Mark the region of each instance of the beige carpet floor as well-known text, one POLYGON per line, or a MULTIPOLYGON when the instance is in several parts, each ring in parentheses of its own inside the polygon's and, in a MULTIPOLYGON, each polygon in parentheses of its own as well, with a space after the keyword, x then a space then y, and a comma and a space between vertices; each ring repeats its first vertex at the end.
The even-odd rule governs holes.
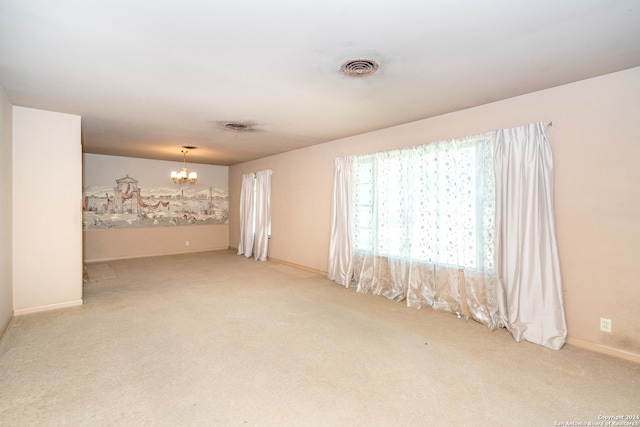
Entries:
POLYGON ((558 352, 528 343, 516 343, 506 331, 489 332, 482 325, 444 312, 412 309, 381 297, 342 288, 319 275, 271 262, 257 262, 226 251, 137 259, 87 265, 83 306, 15 317, 0 344, 0 426, 383 426, 552 426, 567 422, 594 423, 607 416, 640 414, 640 365, 568 346, 558 352))

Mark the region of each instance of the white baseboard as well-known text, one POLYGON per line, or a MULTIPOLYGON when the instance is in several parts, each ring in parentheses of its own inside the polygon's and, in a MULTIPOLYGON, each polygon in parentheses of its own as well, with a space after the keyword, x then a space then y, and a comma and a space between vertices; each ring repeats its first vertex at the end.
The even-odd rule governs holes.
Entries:
POLYGON ((18 316, 28 314, 52 310, 63 308, 65 308, 82 305, 83 303, 82 299, 78 300, 61 303, 52 304, 46 305, 27 308, 22 309, 14 310, 14 316, 18 316))
POLYGON ((144 258, 157 257, 195 253, 214 251, 226 250, 231 249, 226 246, 224 247, 217 247, 202 249, 191 250, 177 251, 169 253, 164 252, 158 253, 154 253, 139 255, 141 254, 136 255, 106 258, 84 259, 83 262, 87 264, 113 261, 122 260, 144 258))
POLYGON ((296 268, 303 270, 320 275, 325 276, 327 275, 327 272, 309 267, 290 262, 276 258, 268 257, 267 260, 270 261, 281 264, 296 268))
POLYGON ((640 354, 638 354, 619 349, 614 348, 599 344, 594 343, 577 338, 567 337, 566 344, 572 345, 578 347, 596 352, 624 359, 637 363, 640 363, 640 354))

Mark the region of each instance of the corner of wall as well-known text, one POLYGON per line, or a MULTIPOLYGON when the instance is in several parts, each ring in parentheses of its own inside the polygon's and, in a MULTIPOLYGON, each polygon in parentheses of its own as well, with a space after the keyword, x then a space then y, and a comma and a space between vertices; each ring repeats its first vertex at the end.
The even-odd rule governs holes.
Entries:
POLYGON ((12 125, 13 119, 12 105, 2 87, 0 87, 0 339, 8 328, 13 316, 13 309, 12 254, 13 250, 12 223, 12 172, 13 168, 12 163, 13 129, 12 125))

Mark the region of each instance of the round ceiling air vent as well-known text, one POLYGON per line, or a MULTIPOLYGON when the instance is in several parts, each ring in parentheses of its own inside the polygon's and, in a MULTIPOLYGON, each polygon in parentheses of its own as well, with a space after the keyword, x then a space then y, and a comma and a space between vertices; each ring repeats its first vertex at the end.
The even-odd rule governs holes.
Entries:
POLYGON ((364 58, 360 58, 347 61, 340 67, 340 71, 344 73, 345 75, 353 77, 359 77, 368 76, 376 72, 379 66, 377 62, 373 60, 364 58))
POLYGON ((213 121, 209 123, 214 124, 216 128, 223 131, 227 131, 235 133, 250 133, 259 132, 263 130, 260 125, 252 121, 230 121, 225 120, 221 121, 213 121))
POLYGON ((240 131, 245 131, 250 129, 250 126, 244 123, 236 122, 230 122, 224 124, 224 127, 231 130, 240 131))

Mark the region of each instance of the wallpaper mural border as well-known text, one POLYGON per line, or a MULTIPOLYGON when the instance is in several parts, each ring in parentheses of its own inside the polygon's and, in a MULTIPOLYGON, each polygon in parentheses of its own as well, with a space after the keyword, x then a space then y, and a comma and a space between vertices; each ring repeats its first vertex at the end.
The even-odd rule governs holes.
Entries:
POLYGON ((194 184, 174 184, 169 175, 172 170, 180 170, 183 165, 173 162, 92 154, 84 154, 83 191, 82 209, 83 213, 83 230, 96 230, 153 227, 190 226, 218 224, 228 224, 229 209, 228 200, 228 167, 199 164, 192 166, 198 173, 198 182, 194 184))

